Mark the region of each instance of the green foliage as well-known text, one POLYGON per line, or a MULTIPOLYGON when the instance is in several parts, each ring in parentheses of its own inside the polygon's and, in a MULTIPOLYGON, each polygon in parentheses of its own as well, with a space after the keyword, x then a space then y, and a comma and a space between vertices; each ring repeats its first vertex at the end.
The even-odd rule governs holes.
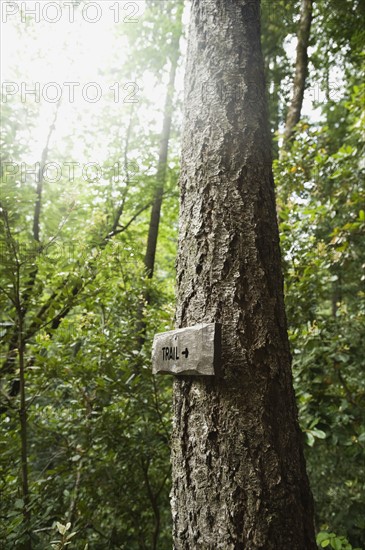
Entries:
MULTIPOLYGON (((347 139, 338 150, 330 154, 327 147, 328 135, 325 130, 312 129, 307 124, 302 126, 289 154, 282 157, 275 165, 278 187, 287 311, 293 357, 294 377, 301 423, 307 445, 307 462, 312 489, 315 498, 317 522, 338 532, 345 533, 356 545, 365 544, 365 476, 364 459, 365 409, 364 405, 365 389, 363 342, 365 334, 365 294, 363 270, 365 265, 364 180, 364 167, 361 160, 365 148, 361 130, 363 89, 355 87, 349 100, 344 100, 346 131, 347 139)), ((333 548, 345 548, 345 542, 333 538, 328 544, 337 544, 333 548)))
MULTIPOLYGON (((171 547, 169 432, 171 390, 169 380, 152 378, 150 360, 151 337, 156 332, 170 329, 173 316, 173 260, 177 226, 176 188, 178 164, 170 155, 155 281, 150 281, 145 275, 143 258, 151 202, 155 190, 159 136, 152 124, 144 124, 144 115, 133 107, 124 109, 122 119, 114 115, 116 106, 111 103, 104 106, 100 120, 95 120, 95 139, 98 127, 109 128, 105 158, 99 160, 103 177, 67 177, 67 169, 56 184, 43 179, 39 242, 32 232, 38 185, 33 176, 22 178, 20 171, 3 170, 1 185, 0 287, 2 354, 0 409, 1 418, 0 501, 0 538, 4 549, 19 548, 30 539, 34 548, 116 548, 130 550, 171 547), (23 489, 21 450, 26 440, 28 490, 23 489), (19 369, 19 341, 25 349, 25 373, 19 369), (146 325, 145 343, 142 347, 139 330, 141 313, 146 325), (19 425, 19 411, 26 415, 27 434, 19 425), (142 302, 148 291, 151 301, 149 305, 142 302), (26 399, 23 404, 19 387, 24 389, 26 399)), ((174 36, 179 34, 178 14, 182 6, 151 4, 144 17, 154 23, 143 30, 143 39, 156 80, 160 80, 172 55, 177 55, 169 42, 153 56, 155 35, 163 36, 169 19, 176 17, 174 36)), ((5 109, 3 160, 18 166, 30 152, 21 136, 24 128, 13 119, 23 106, 15 105, 13 110, 5 109)), ((61 164, 73 160, 74 136, 68 136, 62 149, 50 148, 47 160, 61 164)), ((142 53, 133 74, 145 69, 142 53)), ((88 147, 89 136, 86 132, 83 140, 88 147)))
POLYGON ((61 550, 65 548, 71 544, 71 539, 78 533, 74 532, 67 533, 71 527, 71 523, 69 522, 64 525, 58 522, 56 522, 57 531, 60 536, 60 540, 54 540, 50 542, 51 546, 54 550, 61 550))
POLYGON ((325 531, 321 531, 316 537, 316 541, 320 549, 321 548, 330 548, 336 550, 362 550, 359 548, 353 548, 346 538, 342 536, 338 536, 333 533, 329 533, 325 531))
MULTIPOLYGON (((48 541, 48 527, 57 520, 64 524, 72 517, 78 545, 92 544, 94 548, 104 548, 106 544, 128 549, 139 548, 141 539, 147 547, 152 547, 152 536, 159 521, 163 526, 159 536, 161 548, 170 546, 168 493, 169 489, 169 386, 165 380, 155 380, 151 374, 149 354, 150 338, 154 332, 169 329, 173 312, 166 304, 172 302, 161 284, 146 281, 143 274, 143 266, 127 237, 119 243, 109 243, 98 252, 88 246, 77 247, 71 256, 39 253, 35 258, 23 251, 20 256, 21 278, 25 281, 36 265, 39 283, 34 287, 32 301, 28 303, 29 329, 34 321, 34 313, 47 303, 53 289, 66 284, 50 307, 48 321, 39 326, 28 343, 26 383, 28 399, 28 424, 31 502, 33 542, 40 547, 48 541), (148 336, 145 349, 140 350, 135 326, 141 298, 148 283, 155 302, 146 312, 148 336), (71 311, 54 330, 49 327, 68 301, 80 280, 81 286, 71 311), (86 264, 80 263, 82 249, 86 264)), ((3 539, 10 544, 23 538, 21 514, 23 502, 19 497, 18 472, 20 464, 18 418, 19 397, 15 396, 4 403, 3 415, 2 494, 3 539)), ((12 292, 13 273, 17 269, 9 253, 3 278, 12 292)), ((10 301, 4 311, 4 325, 11 331, 17 322, 10 301)), ((15 374, 12 370, 3 377, 4 392, 11 384, 15 374)), ((5 251, 10 250, 13 242, 4 241, 5 251)), ((72 249, 65 240, 63 248, 68 254, 72 249)), ((62 540, 56 548, 63 548, 69 540, 62 540)), ((11 336, 5 334, 4 349, 11 336)))

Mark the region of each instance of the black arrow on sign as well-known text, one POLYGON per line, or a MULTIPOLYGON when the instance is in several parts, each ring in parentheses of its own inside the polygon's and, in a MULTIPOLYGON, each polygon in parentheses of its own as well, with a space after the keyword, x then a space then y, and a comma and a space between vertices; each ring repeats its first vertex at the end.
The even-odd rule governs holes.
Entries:
POLYGON ((183 350, 182 355, 184 355, 187 360, 189 353, 187 346, 184 351, 183 350))

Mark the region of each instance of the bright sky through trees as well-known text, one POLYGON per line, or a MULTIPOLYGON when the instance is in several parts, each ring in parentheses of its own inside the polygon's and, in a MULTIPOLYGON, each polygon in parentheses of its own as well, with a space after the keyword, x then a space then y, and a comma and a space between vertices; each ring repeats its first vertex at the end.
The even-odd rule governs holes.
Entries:
MULTIPOLYGON (((52 141, 62 152, 62 141, 71 134, 73 141, 73 156, 80 162, 99 161, 107 155, 105 139, 95 139, 95 135, 85 151, 85 134, 90 126, 93 128, 105 109, 116 117, 126 116, 128 104, 136 103, 147 124, 154 124, 158 133, 161 125, 161 111, 164 100, 165 82, 158 84, 153 74, 147 71, 136 79, 119 69, 126 64, 134 66, 128 48, 128 41, 124 31, 142 19, 145 11, 145 1, 131 2, 104 0, 90 3, 99 6, 100 12, 90 6, 89 10, 82 9, 83 4, 73 10, 67 9, 67 2, 58 2, 60 9, 44 9, 44 5, 57 2, 36 2, 32 1, 11 3, 19 7, 18 11, 6 13, 4 7, 1 28, 3 101, 14 99, 22 102, 32 111, 37 110, 36 127, 25 137, 31 144, 27 162, 36 162, 40 158, 58 97, 62 94, 62 104, 56 131, 52 141), (27 18, 23 21, 21 13, 21 4, 26 4, 27 18), (35 5, 39 5, 39 22, 35 5), (48 22, 59 17, 59 22, 48 22), (36 89, 39 97, 34 94, 36 89)), ((183 87, 183 67, 177 73, 176 88, 179 93, 183 87)), ((189 18, 189 9, 185 9, 184 19, 185 25, 189 18)), ((183 39, 180 45, 183 51, 187 47, 183 39)))

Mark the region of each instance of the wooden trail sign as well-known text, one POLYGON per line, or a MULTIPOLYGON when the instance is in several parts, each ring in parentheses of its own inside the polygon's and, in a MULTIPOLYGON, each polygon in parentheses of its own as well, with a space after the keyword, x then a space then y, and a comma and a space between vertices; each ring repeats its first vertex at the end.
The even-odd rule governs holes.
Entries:
POLYGON ((163 374, 188 375, 206 375, 211 376, 215 374, 214 367, 219 355, 220 337, 219 325, 213 323, 207 324, 199 324, 192 327, 184 328, 158 334, 154 338, 152 352, 152 369, 154 374, 163 373, 163 374))

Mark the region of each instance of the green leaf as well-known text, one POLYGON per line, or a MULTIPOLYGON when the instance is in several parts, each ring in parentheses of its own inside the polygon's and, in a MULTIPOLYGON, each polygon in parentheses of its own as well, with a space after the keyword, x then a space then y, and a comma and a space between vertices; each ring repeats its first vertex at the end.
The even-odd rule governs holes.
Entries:
POLYGON ((58 531, 61 535, 64 535, 67 529, 68 528, 64 525, 58 522, 56 522, 56 526, 58 531))
POLYGON ((316 428, 315 428, 312 430, 311 431, 315 438, 316 437, 320 439, 325 439, 326 437, 326 433, 323 431, 316 428))
POLYGON ((317 544, 321 544, 322 541, 327 540, 329 536, 328 532, 324 531, 322 531, 318 533, 316 539, 317 544))
POLYGON ((14 502, 14 507, 18 509, 24 508, 23 507, 24 503, 22 499, 16 499, 15 504, 14 502))

